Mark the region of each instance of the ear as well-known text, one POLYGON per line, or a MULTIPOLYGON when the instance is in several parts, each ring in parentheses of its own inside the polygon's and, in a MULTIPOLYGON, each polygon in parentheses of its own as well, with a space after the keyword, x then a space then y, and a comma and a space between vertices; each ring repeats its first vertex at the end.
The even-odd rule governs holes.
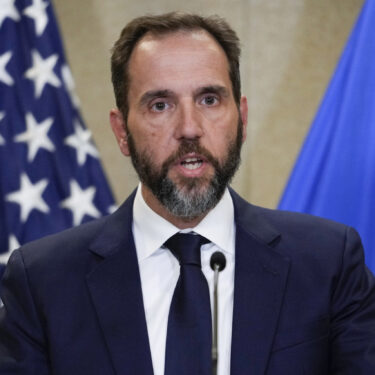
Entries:
POLYGON ((130 156, 127 139, 126 126, 123 116, 120 110, 116 109, 112 109, 110 112, 110 122, 112 130, 115 136, 121 151, 123 155, 128 156, 130 156))
POLYGON ((240 114, 242 122, 243 130, 243 137, 242 142, 244 142, 247 136, 247 132, 248 116, 248 108, 247 99, 245 96, 241 96, 240 105, 240 114))

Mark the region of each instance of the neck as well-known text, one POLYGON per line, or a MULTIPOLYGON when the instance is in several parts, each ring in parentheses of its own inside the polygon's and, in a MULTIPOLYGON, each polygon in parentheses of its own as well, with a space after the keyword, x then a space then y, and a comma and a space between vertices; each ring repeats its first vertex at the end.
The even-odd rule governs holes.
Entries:
POLYGON ((142 196, 146 203, 152 210, 175 226, 180 229, 192 228, 196 226, 201 222, 208 212, 206 212, 201 215, 197 217, 191 218, 187 218, 177 217, 170 213, 154 195, 146 186, 142 184, 141 187, 142 196))

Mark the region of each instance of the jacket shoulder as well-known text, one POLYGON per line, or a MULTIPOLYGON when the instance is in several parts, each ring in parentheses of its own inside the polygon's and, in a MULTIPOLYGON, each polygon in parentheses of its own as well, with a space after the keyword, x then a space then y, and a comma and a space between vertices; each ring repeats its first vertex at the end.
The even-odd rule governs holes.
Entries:
POLYGON ((260 207, 249 203, 234 193, 232 195, 235 209, 236 225, 240 225, 246 232, 268 243, 270 242, 270 238, 280 238, 291 249, 328 248, 343 249, 348 238, 360 243, 360 239, 358 233, 352 228, 344 224, 305 213, 294 212, 260 207))
POLYGON ((52 264, 64 264, 68 263, 73 264, 83 258, 88 256, 89 250, 99 241, 107 241, 109 246, 117 241, 124 236, 125 229, 131 227, 132 217, 132 209, 134 193, 120 206, 118 210, 111 214, 75 227, 42 238, 28 243, 20 247, 19 251, 22 257, 26 267, 36 266, 41 267, 47 267, 52 264))

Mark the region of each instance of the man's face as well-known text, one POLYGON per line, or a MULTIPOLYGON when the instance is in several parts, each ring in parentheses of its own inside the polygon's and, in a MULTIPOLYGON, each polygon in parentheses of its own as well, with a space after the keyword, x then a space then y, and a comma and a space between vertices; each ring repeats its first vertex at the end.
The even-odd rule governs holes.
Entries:
POLYGON ((210 35, 204 31, 199 30, 191 32, 178 32, 156 37, 148 34, 142 38, 133 51, 129 64, 130 85, 128 94, 129 102, 128 118, 124 121, 118 111, 111 111, 111 124, 123 153, 130 156, 143 184, 143 195, 147 203, 163 216, 163 209, 167 211, 164 216, 173 216, 188 220, 202 216, 219 201, 227 184, 238 166, 241 145, 245 137, 247 109, 246 98, 241 98, 240 111, 234 100, 230 78, 228 62, 224 51, 210 35))

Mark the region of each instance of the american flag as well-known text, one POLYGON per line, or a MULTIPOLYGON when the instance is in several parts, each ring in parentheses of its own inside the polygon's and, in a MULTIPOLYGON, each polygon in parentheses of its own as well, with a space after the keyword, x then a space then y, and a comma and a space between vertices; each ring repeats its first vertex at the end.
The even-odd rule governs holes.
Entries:
POLYGON ((90 131, 85 127, 80 112, 73 79, 65 58, 61 39, 51 3, 46 0, 0 0, 0 279, 11 251, 24 243, 107 214, 114 209, 114 200, 100 164, 98 152, 92 140, 90 131))

